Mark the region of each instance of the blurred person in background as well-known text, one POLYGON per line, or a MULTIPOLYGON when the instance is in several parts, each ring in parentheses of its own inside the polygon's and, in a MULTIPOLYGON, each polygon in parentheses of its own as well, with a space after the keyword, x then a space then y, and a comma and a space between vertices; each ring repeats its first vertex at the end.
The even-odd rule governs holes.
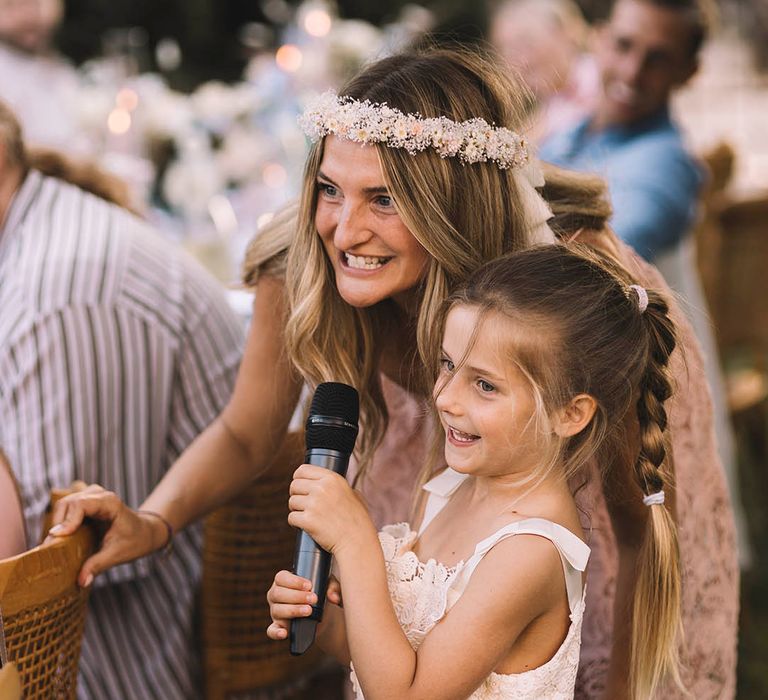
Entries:
POLYGON ((713 22, 711 7, 703 0, 617 0, 606 23, 596 31, 595 54, 602 86, 594 109, 577 124, 551 136, 542 144, 540 157, 562 166, 598 173, 607 179, 615 210, 610 223, 619 236, 645 258, 656 265, 672 289, 679 294, 704 350, 707 375, 714 402, 718 445, 735 505, 742 564, 748 564, 749 553, 736 473, 735 448, 716 344, 695 260, 695 242, 690 232, 696 217, 704 173, 700 163, 687 150, 680 132, 670 115, 670 96, 696 73, 700 51, 713 22))
POLYGON ((618 235, 647 260, 655 262, 661 253, 671 250, 685 238, 694 219, 697 200, 703 177, 699 164, 686 150, 680 132, 670 118, 669 103, 673 90, 683 85, 697 70, 698 54, 707 30, 704 16, 698 9, 696 0, 619 0, 614 4, 609 20, 597 31, 595 53, 602 85, 595 108, 575 126, 553 135, 542 144, 540 154, 543 159, 577 169, 599 173, 607 178, 614 207, 612 224, 618 235))
POLYGON ((70 153, 84 151, 87 147, 78 140, 74 112, 78 88, 78 77, 75 69, 53 49, 53 36, 63 17, 64 9, 63 0, 0 0, 0 98, 13 109, 24 128, 25 138, 29 144, 53 147, 70 153))
MULTIPOLYGON (((66 488, 75 480, 104 482, 136 507, 143 501, 183 449, 213 420, 229 400, 242 350, 242 330, 218 283, 183 252, 173 247, 131 213, 113 203, 125 195, 113 180, 91 167, 77 166, 55 155, 27 151, 15 116, 0 102, 0 444, 19 483, 30 546, 39 543, 41 524, 51 488, 66 488)), ((200 687, 194 628, 195 597, 201 574, 201 530, 193 526, 177 536, 167 556, 141 560, 112 570, 92 590, 82 649, 78 698, 101 700, 180 700, 197 697, 200 687)), ((170 539, 170 531, 154 543, 162 548, 170 539)))
POLYGON ((17 484, 4 455, 0 449, 0 560, 22 553, 26 548, 26 539, 22 507, 17 484))
POLYGON ((526 134, 533 142, 540 142, 586 116, 594 106, 599 89, 599 77, 593 57, 585 51, 590 30, 578 6, 571 0, 506 0, 497 6, 491 14, 489 39, 507 66, 521 74, 532 91, 534 100, 531 126, 526 134))

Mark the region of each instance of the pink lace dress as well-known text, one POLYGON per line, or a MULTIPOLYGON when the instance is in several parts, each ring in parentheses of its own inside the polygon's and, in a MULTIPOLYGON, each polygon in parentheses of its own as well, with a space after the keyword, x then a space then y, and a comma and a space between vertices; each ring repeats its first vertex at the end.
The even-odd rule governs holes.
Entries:
MULTIPOLYGON (((529 518, 510 523, 477 544, 472 557, 452 567, 447 567, 433 559, 422 563, 412 549, 415 539, 422 533, 467 476, 447 469, 423 487, 429 493, 425 515, 418 534, 407 523, 385 526, 379 534, 387 571, 387 582, 397 617, 412 647, 417 650, 431 629, 445 616, 460 597, 480 561, 500 540, 520 534, 533 534, 549 539, 558 550, 562 561, 571 614, 571 623, 565 639, 551 659, 539 667, 517 674, 491 673, 467 700, 570 700, 573 696, 578 665, 582 623, 585 605, 582 578, 589 556, 589 548, 574 534, 558 524, 539 518, 529 518)), ((365 700, 352 667, 351 679, 357 700, 365 700)))
MULTIPOLYGON (((683 572, 684 669, 681 677, 694 698, 734 698, 735 682, 739 578, 733 516, 723 471, 716 449, 711 399, 707 388, 701 353, 691 327, 678 307, 672 311, 678 325, 681 351, 675 352, 672 366, 677 388, 669 410, 677 488, 677 513, 683 572)), ((390 426, 369 472, 359 485, 369 504, 376 525, 409 520, 413 491, 429 450, 431 428, 426 403, 384 377, 384 394, 390 414, 390 426)), ((588 572, 587 612, 583 623, 580 667, 576 687, 576 698, 599 698, 604 687, 611 645, 617 566, 616 545, 600 486, 594 480, 577 494, 577 502, 590 515, 584 526, 592 552, 588 572)), ((658 272, 625 248, 625 264, 644 286, 669 290, 658 272)), ((663 689, 656 697, 668 700, 685 697, 672 687, 663 689)))

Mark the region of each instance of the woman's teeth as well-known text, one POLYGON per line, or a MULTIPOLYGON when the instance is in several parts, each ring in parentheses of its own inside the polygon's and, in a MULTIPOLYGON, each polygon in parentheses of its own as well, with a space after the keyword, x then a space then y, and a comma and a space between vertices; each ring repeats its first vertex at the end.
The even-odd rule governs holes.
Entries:
POLYGON ((346 263, 349 267, 357 269, 376 269, 382 266, 392 258, 386 257, 364 256, 356 256, 348 253, 344 253, 346 263))
POLYGON ((469 443, 479 439, 479 436, 470 434, 464 433, 453 428, 449 428, 451 436, 453 439, 459 442, 465 442, 469 443))

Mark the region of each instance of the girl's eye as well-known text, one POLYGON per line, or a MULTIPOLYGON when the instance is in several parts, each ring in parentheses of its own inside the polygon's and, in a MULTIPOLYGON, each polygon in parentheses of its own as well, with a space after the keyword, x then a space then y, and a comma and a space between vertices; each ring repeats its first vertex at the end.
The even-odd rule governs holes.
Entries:
POLYGON ((482 392, 489 393, 495 391, 495 387, 487 381, 480 379, 478 381, 478 385, 482 392))
POLYGON ((450 359, 446 358, 442 358, 441 363, 442 369, 447 372, 453 372, 455 368, 454 363, 450 359))

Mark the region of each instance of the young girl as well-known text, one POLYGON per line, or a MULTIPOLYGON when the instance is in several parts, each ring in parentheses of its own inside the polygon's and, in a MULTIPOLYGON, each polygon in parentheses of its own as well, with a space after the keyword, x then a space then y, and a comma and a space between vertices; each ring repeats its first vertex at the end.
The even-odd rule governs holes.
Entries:
MULTIPOLYGON (((665 300, 658 294, 630 284, 622 272, 610 263, 554 245, 510 255, 482 267, 447 303, 440 368, 434 391, 435 406, 445 434, 445 459, 449 467, 425 484, 417 531, 404 524, 387 526, 377 535, 363 503, 342 477, 322 468, 302 464, 291 486, 289 523, 307 531, 336 558, 344 609, 328 606, 318 641, 341 659, 351 658, 357 697, 374 698, 569 698, 573 696, 584 607, 584 573, 590 553, 569 484, 595 455, 601 463, 626 440, 624 418, 636 403, 642 449, 634 471, 650 516, 638 568, 632 644, 631 683, 633 698, 651 698, 664 675, 677 676, 677 642, 680 614, 680 579, 675 525, 664 503, 667 478, 664 466, 665 401, 671 393, 666 366, 676 340, 665 300)), ((291 618, 307 615, 315 596, 306 580, 282 570, 268 593, 273 622, 267 630, 272 639, 286 639, 291 618)))

